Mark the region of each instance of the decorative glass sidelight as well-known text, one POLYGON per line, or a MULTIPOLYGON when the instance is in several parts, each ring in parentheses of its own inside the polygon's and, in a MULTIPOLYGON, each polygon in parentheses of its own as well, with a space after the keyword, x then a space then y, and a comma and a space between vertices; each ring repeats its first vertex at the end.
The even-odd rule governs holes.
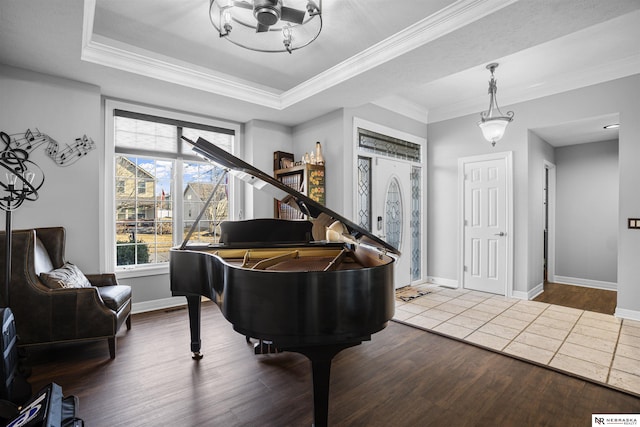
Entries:
POLYGON ((360 149, 374 154, 416 162, 420 162, 421 158, 421 145, 377 133, 360 128, 358 128, 358 145, 360 149))
POLYGON ((422 146, 418 144, 371 131, 358 127, 358 148, 361 153, 369 153, 373 157, 358 156, 358 183, 356 205, 359 225, 372 232, 372 185, 372 162, 377 156, 400 159, 413 163, 410 174, 410 189, 404 189, 408 197, 405 198, 406 206, 402 205, 402 190, 397 180, 392 181, 389 185, 384 206, 385 212, 385 235, 384 240, 395 247, 400 247, 402 236, 402 218, 403 208, 410 210, 409 230, 410 248, 403 256, 410 256, 410 277, 413 282, 422 279, 422 257, 424 256, 422 248, 422 212, 421 207, 423 171, 418 164, 422 157, 422 146))
POLYGON ((367 230, 372 232, 371 227, 371 158, 358 156, 358 163, 357 200, 358 225, 367 230))
POLYGON ((422 278, 421 271, 421 172, 422 172, 420 167, 413 166, 411 172, 411 222, 410 226, 411 240, 411 280, 418 280, 422 278))
POLYGON ((385 197, 385 222, 386 242, 398 249, 401 247, 401 242, 403 222, 403 210, 401 192, 401 188, 397 179, 398 178, 393 177, 390 182, 385 197))

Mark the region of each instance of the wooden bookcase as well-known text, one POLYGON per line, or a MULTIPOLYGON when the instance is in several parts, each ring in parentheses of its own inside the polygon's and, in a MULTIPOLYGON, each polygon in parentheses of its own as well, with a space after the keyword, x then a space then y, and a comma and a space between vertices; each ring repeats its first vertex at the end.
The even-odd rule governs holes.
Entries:
MULTIPOLYGON (((304 164, 288 168, 275 170, 274 175, 279 181, 323 205, 325 204, 325 170, 324 165, 304 164)), ((276 200, 274 210, 274 215, 276 218, 289 219, 301 219, 305 217, 297 210, 276 200)))

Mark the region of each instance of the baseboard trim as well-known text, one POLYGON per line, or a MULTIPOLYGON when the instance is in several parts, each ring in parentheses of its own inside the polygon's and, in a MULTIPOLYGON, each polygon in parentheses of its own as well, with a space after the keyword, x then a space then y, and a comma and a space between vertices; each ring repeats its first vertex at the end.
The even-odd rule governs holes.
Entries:
POLYGON ((527 291, 521 291, 513 290, 511 293, 511 297, 513 298, 525 300, 532 300, 539 295, 544 291, 543 284, 544 283, 540 283, 533 288, 527 291))
POLYGON ((622 309, 618 307, 617 307, 614 314, 615 317, 625 319, 637 321, 640 321, 640 311, 634 310, 622 309))
POLYGON ((511 294, 511 298, 519 299, 524 300, 529 300, 529 293, 526 291, 519 291, 513 290, 511 294))
POLYGON ((451 288, 458 288, 458 281, 454 279, 449 279, 430 276, 427 276, 427 281, 433 284, 451 288))
POLYGON ((174 297, 170 298, 159 299, 141 302, 132 304, 132 314, 135 314, 153 311, 166 309, 178 307, 186 305, 186 301, 184 297, 174 297))
POLYGON ((528 300, 527 292, 513 290, 511 296, 513 298, 519 299, 528 300))
POLYGON ((606 290, 610 290, 617 291, 617 283, 613 282, 599 281, 588 279, 578 278, 563 276, 555 275, 553 281, 554 283, 565 284, 573 285, 606 290))

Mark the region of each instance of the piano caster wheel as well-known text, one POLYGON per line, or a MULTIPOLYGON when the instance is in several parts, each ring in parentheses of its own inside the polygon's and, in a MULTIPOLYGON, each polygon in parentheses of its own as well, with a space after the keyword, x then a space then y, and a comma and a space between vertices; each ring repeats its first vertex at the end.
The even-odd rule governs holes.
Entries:
POLYGON ((199 360, 203 358, 203 354, 202 353, 198 351, 199 352, 193 352, 192 355, 192 359, 197 360, 199 360))

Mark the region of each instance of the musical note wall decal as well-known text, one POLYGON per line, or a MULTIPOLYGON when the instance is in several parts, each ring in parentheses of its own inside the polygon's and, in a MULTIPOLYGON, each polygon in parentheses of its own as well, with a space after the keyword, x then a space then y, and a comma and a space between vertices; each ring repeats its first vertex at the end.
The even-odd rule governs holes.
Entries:
POLYGON ((96 148, 94 141, 85 135, 75 139, 75 143, 67 144, 62 149, 56 140, 34 128, 36 130, 28 129, 23 133, 9 134, 3 133, 2 141, 4 145, 0 152, 11 150, 18 156, 24 160, 28 159, 30 153, 46 143, 45 154, 60 166, 68 166, 74 163, 90 151, 96 148))

